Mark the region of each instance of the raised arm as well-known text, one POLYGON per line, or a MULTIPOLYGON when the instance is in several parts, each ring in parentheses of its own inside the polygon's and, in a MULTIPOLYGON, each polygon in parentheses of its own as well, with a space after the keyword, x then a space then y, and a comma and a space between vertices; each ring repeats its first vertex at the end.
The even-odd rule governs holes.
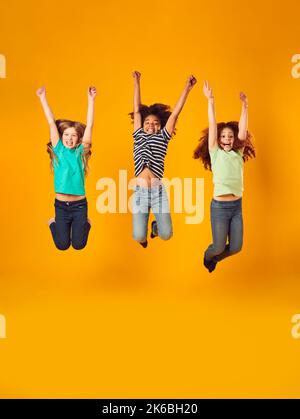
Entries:
POLYGON ((94 121, 94 103, 97 92, 96 87, 90 86, 88 89, 88 100, 87 121, 86 126, 82 140, 82 142, 85 151, 89 151, 90 148, 92 144, 92 132, 94 121))
POLYGON ((36 92, 36 93, 39 98, 45 115, 49 125, 50 129, 50 138, 53 148, 56 145, 59 139, 59 133, 56 125, 54 116, 47 101, 46 94, 46 90, 44 86, 41 86, 36 92))
POLYGON ((169 134, 172 135, 176 125, 178 117, 183 108, 189 93, 197 81, 195 77, 192 74, 188 79, 185 86, 183 91, 170 116, 166 124, 166 128, 169 134))
POLYGON ((239 123, 239 127, 238 138, 242 141, 246 141, 247 137, 248 121, 248 100, 246 95, 242 92, 240 92, 240 98, 242 102, 242 109, 239 123))
POLYGON ((208 100, 208 111, 209 129, 208 142, 209 150, 215 149, 218 144, 217 139, 218 134, 217 131, 217 126, 215 114, 214 98, 213 94, 212 89, 209 84, 208 81, 204 81, 203 90, 204 95, 205 95, 208 100))
POLYGON ((134 110, 133 108, 134 116, 134 131, 138 130, 137 129, 141 128, 142 124, 142 120, 140 110, 141 100, 140 85, 140 81, 141 73, 135 70, 132 74, 134 79, 134 110))

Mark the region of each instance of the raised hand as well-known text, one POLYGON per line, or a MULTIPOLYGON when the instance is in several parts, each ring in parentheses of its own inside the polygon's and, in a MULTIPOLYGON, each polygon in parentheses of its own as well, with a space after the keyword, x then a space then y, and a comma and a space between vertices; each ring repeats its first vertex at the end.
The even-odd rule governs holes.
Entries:
POLYGON ((197 79, 192 75, 190 75, 187 81, 186 86, 189 92, 192 89, 197 82, 197 79))
POLYGON ((41 87, 36 90, 36 93, 39 98, 46 118, 50 128, 50 137, 53 148, 57 143, 59 139, 59 135, 55 120, 55 118, 49 105, 46 96, 46 90, 44 86, 41 87))
POLYGON ((88 89, 88 98, 91 99, 95 99, 96 95, 97 95, 97 91, 96 87, 92 86, 91 85, 88 89))
POLYGON ((139 81, 141 77, 141 73, 137 71, 134 71, 132 74, 133 78, 138 81, 139 81))
POLYGON ((46 90, 44 86, 43 86, 39 88, 38 88, 36 92, 37 96, 41 97, 40 98, 45 96, 46 92, 46 90))
POLYGON ((209 99, 213 98, 213 94, 212 89, 209 84, 207 80, 205 80, 203 86, 203 92, 207 99, 209 99))
POLYGON ((245 93, 241 92, 240 92, 239 96, 241 101, 243 102, 243 104, 247 106, 248 104, 248 99, 245 93))

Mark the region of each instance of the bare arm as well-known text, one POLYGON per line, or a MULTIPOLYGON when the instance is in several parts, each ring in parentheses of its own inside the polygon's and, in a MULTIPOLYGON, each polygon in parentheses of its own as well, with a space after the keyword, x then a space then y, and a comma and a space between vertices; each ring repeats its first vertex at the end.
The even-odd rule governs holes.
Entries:
POLYGON ((92 133, 94 121, 94 103, 97 92, 96 88, 92 86, 91 85, 88 89, 88 101, 87 120, 86 127, 84 133, 82 141, 83 146, 85 151, 88 152, 92 144, 92 133))
MULTIPOLYGON (((242 109, 239 123, 239 127, 238 138, 242 141, 246 141, 247 137, 248 123, 248 100, 246 95, 242 92, 240 94, 240 98, 242 102, 242 109)), ((244 150, 244 146, 241 150, 243 152, 244 150)))
POLYGON ((142 120, 140 112, 141 99, 140 86, 140 79, 141 75, 138 71, 134 71, 132 74, 134 79, 134 111, 133 109, 134 115, 134 131, 142 127, 142 120))
POLYGON ((203 90, 204 94, 208 100, 208 109, 209 131, 208 142, 209 150, 215 149, 218 144, 217 139, 218 132, 217 134, 217 126, 215 114, 214 97, 212 91, 212 89, 209 84, 208 81, 204 81, 203 90))
POLYGON ((192 74, 188 79, 185 86, 183 91, 170 116, 166 124, 166 128, 171 136, 175 128, 178 118, 178 117, 182 110, 187 98, 189 93, 197 81, 195 77, 192 74))
POLYGON ((53 148, 56 145, 59 139, 59 135, 55 121, 55 119, 50 107, 47 101, 46 94, 46 90, 44 86, 38 89, 36 93, 39 98, 45 115, 49 125, 50 131, 50 138, 53 148))

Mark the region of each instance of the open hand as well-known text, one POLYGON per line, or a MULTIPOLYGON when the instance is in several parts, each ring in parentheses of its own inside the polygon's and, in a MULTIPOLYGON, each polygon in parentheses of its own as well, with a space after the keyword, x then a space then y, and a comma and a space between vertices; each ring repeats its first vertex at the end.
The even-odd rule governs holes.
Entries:
POLYGON ((203 92, 207 99, 213 98, 213 94, 212 89, 209 84, 207 80, 205 80, 203 86, 203 92))

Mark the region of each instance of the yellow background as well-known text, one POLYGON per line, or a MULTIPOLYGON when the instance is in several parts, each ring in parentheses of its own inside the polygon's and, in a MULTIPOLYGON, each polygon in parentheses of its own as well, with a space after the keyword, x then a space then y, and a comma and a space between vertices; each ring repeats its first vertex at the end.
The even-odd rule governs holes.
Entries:
POLYGON ((2 179, 0 312, 6 316, 7 339, 0 340, 0 395, 5 397, 299 397, 300 341, 291 337, 291 316, 300 311, 299 252, 299 113, 300 79, 291 78, 292 56, 299 52, 299 2, 288 0, 282 5, 273 1, 204 1, 100 2, 87 0, 83 2, 30 0, 26 2, 2 2, 0 13, 0 52, 7 58, 7 79, 1 79, 1 175, 2 179), (131 239, 131 214, 99 214, 96 210, 96 181, 102 177, 118 178, 118 169, 128 169, 129 178, 133 175, 131 124, 127 115, 132 106, 132 70, 142 72, 142 98, 145 103, 162 102, 174 105, 189 74, 194 74, 199 82, 191 93, 178 123, 178 133, 169 145, 165 177, 205 177, 205 216, 202 224, 186 225, 182 214, 173 214, 174 238, 166 243, 155 238, 145 250, 131 239), (244 247, 241 253, 220 263, 213 274, 207 273, 202 264, 203 251, 211 240, 209 207, 212 191, 211 174, 191 157, 201 130, 207 125, 206 102, 202 94, 202 82, 206 77, 211 83, 215 93, 218 120, 238 119, 240 111, 239 90, 245 91, 249 98, 249 127, 256 137, 257 157, 245 165, 245 192, 243 200, 245 231, 244 247), (98 87, 91 172, 86 182, 89 212, 93 225, 86 250, 60 252, 55 248, 46 222, 53 214, 53 181, 45 148, 48 137, 48 128, 35 92, 40 85, 46 85, 49 102, 57 118, 86 119, 86 89, 90 83, 98 87))

